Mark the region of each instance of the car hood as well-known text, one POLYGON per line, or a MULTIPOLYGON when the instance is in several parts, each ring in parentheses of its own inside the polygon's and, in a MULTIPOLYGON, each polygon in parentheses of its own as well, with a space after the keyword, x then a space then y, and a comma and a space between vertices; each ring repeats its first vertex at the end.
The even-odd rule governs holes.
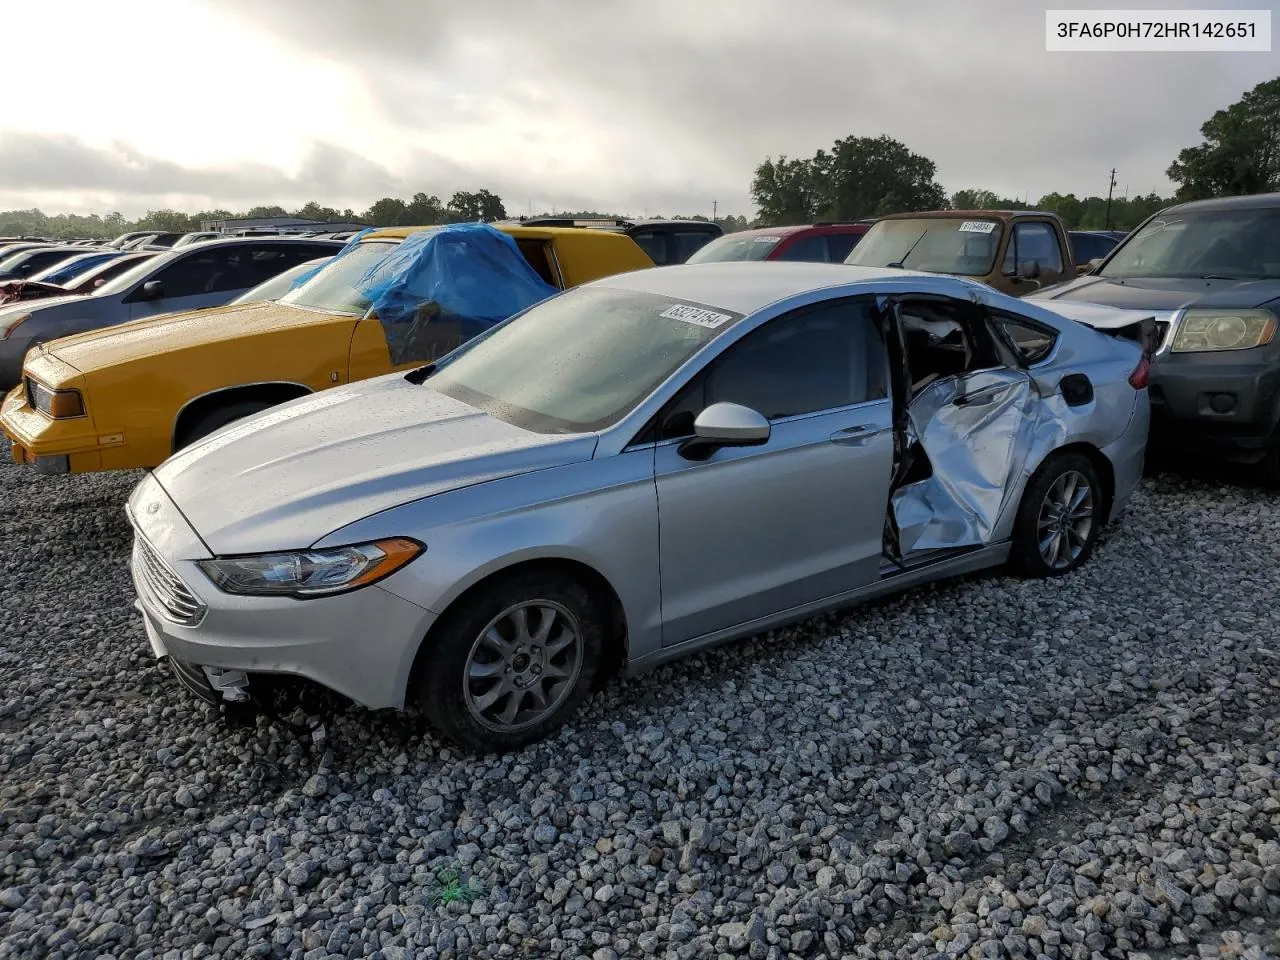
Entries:
POLYGON ((1028 300, 1077 300, 1126 309, 1170 311, 1191 307, 1226 308, 1249 308, 1261 306, 1280 297, 1280 280, 1206 280, 1190 278, 1128 278, 1121 280, 1095 276, 1086 276, 1028 295, 1028 300))
POLYGON ((208 308, 202 310, 171 313, 65 337, 49 343, 46 349, 68 364, 85 373, 173 350, 247 336, 292 325, 306 325, 328 317, 324 314, 288 306, 269 301, 256 303, 208 308))
POLYGON ((223 555, 303 548, 355 520, 407 502, 494 479, 591 459, 597 442, 595 434, 545 435, 518 428, 394 373, 299 399, 218 431, 166 461, 153 473, 213 553, 223 555))
POLYGON ((33 318, 50 311, 73 304, 83 305, 93 303, 93 298, 89 296, 76 294, 39 299, 36 303, 20 302, 4 304, 0 309, 0 322, 25 313, 31 314, 33 318))

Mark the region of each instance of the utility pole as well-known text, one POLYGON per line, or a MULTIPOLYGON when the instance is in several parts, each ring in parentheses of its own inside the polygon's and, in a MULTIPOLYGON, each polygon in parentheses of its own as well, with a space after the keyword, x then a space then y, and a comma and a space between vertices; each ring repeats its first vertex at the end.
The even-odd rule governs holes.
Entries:
POLYGON ((1105 225, 1104 229, 1110 230, 1110 222, 1112 199, 1113 190, 1116 183, 1115 175, 1116 171, 1114 167, 1110 172, 1110 179, 1105 218, 1105 225))
POLYGON ((713 214, 712 221, 714 222, 717 217, 718 201, 713 200, 713 214))

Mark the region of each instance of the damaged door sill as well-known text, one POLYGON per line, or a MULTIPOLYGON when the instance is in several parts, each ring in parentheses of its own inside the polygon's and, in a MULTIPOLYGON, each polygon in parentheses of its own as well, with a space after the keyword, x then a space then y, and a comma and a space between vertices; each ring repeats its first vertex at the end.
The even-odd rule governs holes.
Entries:
POLYGON ((890 560, 882 560, 879 572, 880 579, 885 580, 935 564, 947 562, 984 549, 984 544, 965 547, 923 550, 914 552, 905 557, 901 566, 890 560))

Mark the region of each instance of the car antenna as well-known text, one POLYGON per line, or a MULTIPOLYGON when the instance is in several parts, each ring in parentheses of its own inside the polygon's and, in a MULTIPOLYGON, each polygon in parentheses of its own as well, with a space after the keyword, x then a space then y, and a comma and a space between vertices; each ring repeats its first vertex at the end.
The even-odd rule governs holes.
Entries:
POLYGON ((923 239, 928 231, 926 228, 899 260, 887 264, 888 267, 893 268, 905 269, 904 264, 905 260, 914 250, 923 239))

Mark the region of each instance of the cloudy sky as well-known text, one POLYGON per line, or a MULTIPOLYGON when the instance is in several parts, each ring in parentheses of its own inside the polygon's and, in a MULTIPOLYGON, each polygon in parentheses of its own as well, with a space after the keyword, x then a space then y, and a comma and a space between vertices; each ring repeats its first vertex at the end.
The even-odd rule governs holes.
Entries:
MULTIPOLYGON (((510 211, 592 208, 634 214, 719 212, 752 214, 749 185, 754 167, 767 155, 809 155, 842 136, 889 134, 934 160, 947 190, 978 186, 1033 199, 1048 191, 1105 194, 1109 168, 1117 168, 1118 193, 1168 192, 1163 171, 1209 115, 1280 71, 1276 53, 1046 53, 1044 6, 1023 0, 470 0, 43 0, 6 6, 4 70, 0 75, 0 209, 39 206, 47 212, 139 213, 153 207, 242 209, 263 202, 295 207, 308 200, 360 210, 381 196, 489 187, 503 197, 510 211)), ((1275 0, 1254 1, 1221 6, 1275 7, 1275 0)))

